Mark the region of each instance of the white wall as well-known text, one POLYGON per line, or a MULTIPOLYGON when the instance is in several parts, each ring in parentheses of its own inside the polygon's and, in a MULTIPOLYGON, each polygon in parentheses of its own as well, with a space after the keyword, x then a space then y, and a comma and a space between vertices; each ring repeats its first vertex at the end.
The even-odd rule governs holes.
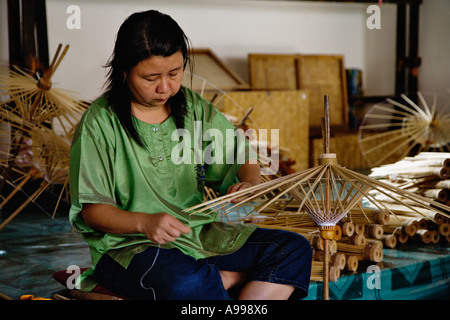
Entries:
MULTIPOLYGON (((348 4, 287 1, 185 0, 135 0, 129 1, 47 0, 50 51, 53 53, 58 43, 69 43, 71 48, 63 64, 55 75, 55 80, 59 80, 62 84, 78 91, 86 98, 90 99, 99 94, 104 80, 104 72, 102 68, 111 53, 115 35, 120 25, 126 17, 135 11, 153 8, 169 14, 179 23, 193 43, 193 47, 209 47, 244 79, 248 79, 247 53, 291 53, 344 54, 346 66, 366 69, 371 63, 366 60, 372 56, 365 47, 372 48, 376 42, 384 48, 375 56, 380 63, 376 68, 375 81, 371 81, 371 76, 367 73, 367 94, 391 94, 394 88, 393 69, 395 42, 394 33, 395 19, 383 19, 381 30, 368 30, 366 26, 366 12, 367 4, 348 4), (67 15, 66 8, 72 4, 77 4, 81 10, 81 30, 69 30, 66 26, 67 15)), ((388 16, 396 12, 394 5, 383 5, 382 9, 388 16)))
POLYGON ((0 0, 0 63, 7 63, 9 59, 9 55, 8 34, 8 27, 7 23, 8 19, 7 12, 7 0, 0 0))
MULTIPOLYGON (((102 68, 112 51, 115 34, 125 18, 132 13, 139 10, 156 9, 171 15, 185 31, 195 47, 209 47, 244 79, 248 79, 247 53, 285 53, 344 54, 347 68, 362 68, 364 75, 365 94, 370 95, 381 95, 394 93, 396 5, 384 3, 381 7, 381 30, 369 30, 366 26, 368 4, 301 1, 221 0, 47 0, 47 15, 50 56, 54 53, 58 44, 70 44, 70 49, 54 77, 55 85, 76 91, 85 99, 93 99, 101 93, 106 71, 102 68), (74 4, 81 8, 81 30, 69 30, 65 25, 69 16, 66 12, 67 7, 74 4)), ((436 0, 425 0, 421 6, 420 53, 424 62, 420 70, 420 89, 445 91, 449 86, 450 44, 448 40, 449 24, 448 14, 450 1, 436 0)), ((6 0, 0 0, 0 61, 8 62, 6 22, 6 0)))
POLYGON ((425 0, 420 8, 419 56, 422 58, 422 64, 419 70, 419 90, 426 91, 450 94, 450 20, 449 16, 450 12, 450 1, 446 0, 425 0))

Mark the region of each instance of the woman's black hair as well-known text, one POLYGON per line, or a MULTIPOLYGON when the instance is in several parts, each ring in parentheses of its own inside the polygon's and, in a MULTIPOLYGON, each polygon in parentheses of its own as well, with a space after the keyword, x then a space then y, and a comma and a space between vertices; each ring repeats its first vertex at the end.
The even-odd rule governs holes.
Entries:
MULTIPOLYGON (((106 66, 110 68, 108 74, 106 98, 130 136, 142 146, 144 146, 134 126, 131 113, 131 93, 126 81, 125 76, 128 72, 140 62, 152 56, 159 56, 168 57, 179 51, 183 54, 184 68, 189 64, 190 50, 189 40, 180 27, 170 16, 159 12, 155 10, 150 10, 143 12, 138 12, 133 14, 126 19, 121 26, 117 34, 113 53, 106 66)), ((179 92, 168 100, 168 104, 175 121, 178 128, 184 128, 184 118, 186 114, 186 102, 184 90, 180 88, 179 92)))

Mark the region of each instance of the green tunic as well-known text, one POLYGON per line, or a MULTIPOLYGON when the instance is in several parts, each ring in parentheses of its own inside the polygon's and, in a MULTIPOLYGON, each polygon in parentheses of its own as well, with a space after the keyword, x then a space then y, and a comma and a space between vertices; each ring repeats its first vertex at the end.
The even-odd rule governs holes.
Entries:
POLYGON ((134 212, 157 213, 166 212, 176 217, 191 228, 191 232, 178 238, 175 242, 159 246, 163 248, 177 248, 184 253, 197 259, 234 252, 241 247, 257 226, 238 224, 226 224, 218 221, 218 216, 214 212, 198 215, 191 215, 181 211, 203 201, 205 184, 222 191, 232 184, 240 166, 251 157, 248 143, 241 133, 211 104, 189 89, 183 88, 186 93, 188 112, 185 121, 184 135, 180 136, 180 130, 177 130, 173 116, 160 124, 148 124, 134 118, 135 126, 146 147, 144 149, 128 136, 124 128, 104 97, 97 99, 84 114, 75 132, 70 154, 70 194, 72 203, 69 216, 74 229, 79 230, 89 245, 93 266, 79 278, 78 286, 83 290, 91 290, 96 283, 89 278, 101 256, 107 253, 123 266, 127 267, 134 254, 141 252, 151 245, 159 245, 152 242, 142 234, 112 234, 93 229, 84 222, 79 214, 84 203, 95 203, 110 204, 124 210, 134 212), (238 132, 234 138, 230 138, 230 132, 238 132))

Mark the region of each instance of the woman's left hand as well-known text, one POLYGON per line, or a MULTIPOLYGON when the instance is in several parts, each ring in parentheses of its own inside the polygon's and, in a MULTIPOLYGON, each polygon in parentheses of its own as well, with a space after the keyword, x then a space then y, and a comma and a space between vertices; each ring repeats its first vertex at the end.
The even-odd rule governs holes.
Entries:
MULTIPOLYGON (((249 188, 253 186, 250 182, 240 182, 230 186, 227 191, 227 194, 230 194, 239 191, 249 188)), ((234 203, 240 202, 246 199, 249 196, 244 196, 234 199, 232 199, 231 202, 234 203)))
MULTIPOLYGON (((259 163, 252 163, 248 161, 241 166, 237 174, 238 180, 243 181, 230 186, 227 191, 227 194, 229 194, 249 188, 253 186, 261 183, 260 168, 259 163)), ((242 202, 250 196, 246 195, 241 197, 231 200, 232 203, 242 202)))

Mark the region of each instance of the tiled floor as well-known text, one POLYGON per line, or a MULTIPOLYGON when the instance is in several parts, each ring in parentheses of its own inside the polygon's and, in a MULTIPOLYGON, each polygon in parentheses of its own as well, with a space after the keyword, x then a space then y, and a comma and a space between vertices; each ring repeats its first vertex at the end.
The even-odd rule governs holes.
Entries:
POLYGON ((0 231, 0 292, 14 299, 19 299, 21 295, 28 294, 48 298, 54 293, 64 288, 52 278, 54 272, 67 269, 70 265, 78 265, 82 267, 90 265, 90 254, 86 244, 79 234, 73 232, 66 215, 58 213, 54 220, 42 211, 30 213, 21 213, 0 231))

